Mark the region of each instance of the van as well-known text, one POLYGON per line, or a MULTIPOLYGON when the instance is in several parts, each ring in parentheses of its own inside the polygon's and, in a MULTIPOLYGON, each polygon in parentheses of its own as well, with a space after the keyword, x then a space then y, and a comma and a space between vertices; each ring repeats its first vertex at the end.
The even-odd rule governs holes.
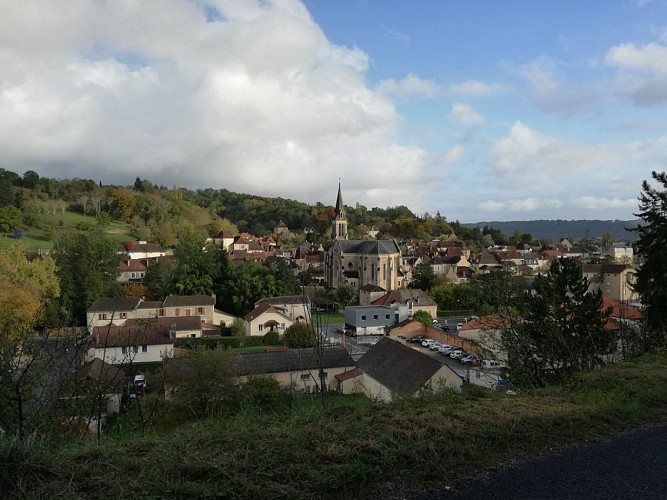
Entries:
POLYGON ((482 363, 482 368, 491 369, 499 369, 505 367, 499 361, 495 360, 483 360, 482 363))

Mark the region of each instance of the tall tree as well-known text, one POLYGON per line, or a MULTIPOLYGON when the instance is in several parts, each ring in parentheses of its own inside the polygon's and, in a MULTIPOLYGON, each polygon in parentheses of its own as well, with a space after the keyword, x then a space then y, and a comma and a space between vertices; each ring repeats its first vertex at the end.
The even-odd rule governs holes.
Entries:
POLYGON ((658 189, 653 187, 645 179, 642 184, 642 192, 639 197, 639 212, 634 215, 644 221, 634 230, 638 233, 637 250, 641 263, 637 276, 636 289, 645 308, 644 315, 646 331, 646 339, 645 350, 665 344, 667 328, 667 274, 667 261, 664 257, 667 253, 667 173, 652 171, 652 177, 659 185, 658 189))
POLYGON ((577 259, 565 258, 554 261, 547 275, 536 277, 533 293, 523 295, 525 300, 516 299, 513 307, 507 308, 503 320, 502 343, 507 355, 509 368, 515 380, 538 386, 542 386, 552 381, 562 382, 576 372, 590 370, 603 362, 603 356, 612 352, 616 344, 616 335, 604 327, 610 311, 602 311, 602 295, 600 291, 588 291, 589 282, 582 272, 581 264, 577 259))
POLYGON ((416 266, 413 275, 413 280, 410 284, 410 288, 419 289, 426 291, 430 290, 433 286, 436 280, 432 266, 429 263, 423 262, 416 266))
POLYGON ((51 406, 55 401, 54 377, 46 376, 53 364, 49 362, 58 349, 53 345, 45 350, 34 330, 44 319, 46 303, 58 296, 59 288, 55 273, 55 264, 50 257, 28 259, 25 247, 20 243, 0 250, 0 426, 6 434, 23 437, 45 423, 49 416, 51 406))
POLYGON ((80 232, 70 232, 62 234, 55 242, 53 252, 58 269, 57 273, 61 284, 61 304, 67 320, 80 325, 85 325, 87 308, 97 299, 101 297, 115 297, 119 295, 120 289, 117 279, 119 272, 118 246, 99 229, 80 232))

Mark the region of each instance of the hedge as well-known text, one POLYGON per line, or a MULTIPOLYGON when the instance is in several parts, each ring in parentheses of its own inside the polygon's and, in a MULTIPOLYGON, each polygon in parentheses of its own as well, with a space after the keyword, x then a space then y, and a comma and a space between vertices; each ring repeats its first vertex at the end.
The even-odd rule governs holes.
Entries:
MULTIPOLYGON (((175 340, 175 347, 190 349, 199 347, 203 347, 213 349, 219 346, 226 348, 255 347, 267 345, 264 336, 223 337, 219 336, 208 336, 210 337, 187 338, 183 338, 175 340)), ((269 345, 278 345, 277 344, 267 344, 269 345)))

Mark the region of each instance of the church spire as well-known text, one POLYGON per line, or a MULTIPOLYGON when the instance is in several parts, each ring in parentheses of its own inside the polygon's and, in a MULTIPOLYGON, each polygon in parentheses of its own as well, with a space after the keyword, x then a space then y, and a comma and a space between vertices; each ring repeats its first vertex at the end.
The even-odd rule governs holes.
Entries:
POLYGON ((332 239, 347 240, 347 221, 341 191, 341 186, 339 181, 337 198, 334 213, 334 219, 332 225, 332 239))

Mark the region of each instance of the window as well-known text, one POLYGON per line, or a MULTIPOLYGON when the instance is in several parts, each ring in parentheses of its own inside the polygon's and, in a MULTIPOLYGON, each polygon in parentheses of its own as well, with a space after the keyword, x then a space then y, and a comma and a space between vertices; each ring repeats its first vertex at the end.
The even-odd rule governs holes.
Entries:
POLYGON ((137 354, 138 352, 138 346, 134 345, 136 346, 132 346, 133 353, 137 354))
POLYGON ((131 273, 131 277, 133 280, 136 276, 136 273, 132 272, 134 273, 131 273))
POLYGON ((123 354, 127 354, 127 348, 126 346, 122 346, 122 352, 123 354))
POLYGON ((306 373, 302 373, 300 376, 300 379, 303 380, 309 380, 310 378, 310 374, 306 373))
POLYGON ((258 326, 258 331, 262 332, 263 330, 263 326, 264 325, 260 324, 258 326))
POLYGON ((148 345, 144 344, 140 347, 142 348, 142 353, 147 353, 147 346, 148 345))
POLYGON ((180 308, 175 308, 175 316, 178 317, 180 316, 180 308))
POLYGON ((158 314, 160 317, 164 317, 165 315, 165 309, 159 309, 158 314))
POLYGON ((105 313, 101 313, 99 314, 98 315, 98 320, 106 320, 107 318, 107 314, 105 313))
POLYGON ((191 334, 190 337, 192 338, 196 338, 196 334, 191 334))
POLYGON ((127 319, 127 312, 120 312, 119 315, 121 319, 127 319))
POLYGON ((285 330, 285 323, 281 323, 281 329, 284 330, 285 330))
POLYGON ((197 314, 200 315, 204 315, 204 308, 202 307, 198 307, 197 310, 197 314))
POLYGON ((362 321, 365 321, 366 319, 366 315, 362 315, 361 318, 362 321))
POLYGON ((390 315, 388 314, 386 314, 385 319, 389 320, 390 319, 390 315))
POLYGON ((378 320, 378 316, 376 313, 373 317, 374 320, 378 320))

